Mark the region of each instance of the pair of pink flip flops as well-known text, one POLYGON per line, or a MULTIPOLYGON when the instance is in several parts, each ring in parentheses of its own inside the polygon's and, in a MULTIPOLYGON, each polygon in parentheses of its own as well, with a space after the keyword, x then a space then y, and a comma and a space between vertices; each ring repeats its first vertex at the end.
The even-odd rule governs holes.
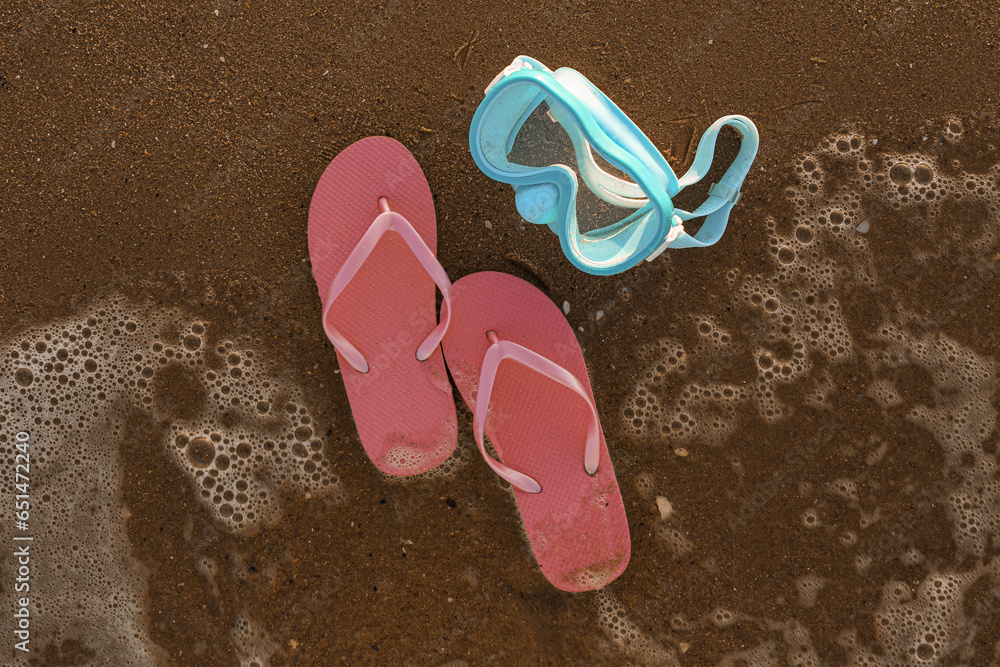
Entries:
POLYGON ((432 194, 418 163, 403 145, 387 137, 369 137, 348 147, 333 160, 319 181, 311 203, 308 234, 311 261, 323 306, 323 326, 336 351, 361 442, 374 465, 389 475, 416 475, 436 467, 451 455, 457 443, 456 411, 445 365, 474 416, 474 436, 487 465, 513 485, 515 498, 534 554, 545 577, 558 588, 573 592, 599 589, 617 577, 630 561, 630 542, 627 519, 601 427, 583 356, 572 329, 556 305, 528 282, 495 271, 467 275, 452 285, 436 257, 436 224, 432 194), (444 296, 439 322, 435 306, 435 284, 444 296), (485 449, 484 430, 500 460, 493 459, 485 449))

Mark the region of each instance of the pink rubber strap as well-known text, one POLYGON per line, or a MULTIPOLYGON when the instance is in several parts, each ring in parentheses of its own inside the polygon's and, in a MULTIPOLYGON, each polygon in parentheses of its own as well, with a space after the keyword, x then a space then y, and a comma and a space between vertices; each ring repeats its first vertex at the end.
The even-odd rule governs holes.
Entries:
POLYGON ((418 233, 403 216, 390 210, 387 200, 383 197, 378 200, 383 213, 378 215, 336 275, 328 291, 322 316, 324 329, 334 346, 355 370, 361 373, 367 373, 370 367, 361 352, 352 344, 329 322, 328 315, 333 303, 350 282, 375 248, 379 240, 389 231, 394 231, 402 238, 441 291, 446 306, 442 308, 443 319, 417 349, 416 358, 420 361, 426 360, 439 345, 450 323, 450 293, 451 283, 444 269, 418 233))
POLYGON ((559 365, 531 350, 510 341, 500 341, 491 330, 487 334, 493 343, 484 356, 476 397, 473 425, 475 438, 481 454, 494 471, 517 488, 530 493, 539 493, 542 489, 536 480, 503 464, 489 456, 485 448, 483 432, 490 399, 499 364, 506 359, 511 359, 569 388, 583 398, 589 410, 587 438, 584 461, 587 474, 594 475, 597 471, 599 461, 600 429, 597 409, 589 393, 575 375, 559 365))

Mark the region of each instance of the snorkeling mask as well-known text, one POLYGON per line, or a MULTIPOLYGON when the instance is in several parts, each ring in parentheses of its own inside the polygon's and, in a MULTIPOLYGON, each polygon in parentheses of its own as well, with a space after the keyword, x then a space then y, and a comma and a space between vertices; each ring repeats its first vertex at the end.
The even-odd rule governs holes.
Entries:
POLYGON ((470 127, 470 148, 476 165, 490 178, 514 186, 517 211, 528 222, 548 225, 558 236, 566 257, 578 268, 591 274, 608 275, 623 272, 645 259, 650 262, 667 248, 704 247, 716 243, 725 231, 730 211, 741 198, 740 188, 756 155, 759 139, 755 125, 746 117, 733 115, 716 120, 702 136, 691 168, 679 180, 665 159, 638 127, 607 97, 574 69, 562 68, 553 72, 531 57, 519 56, 490 83, 470 127), (739 154, 719 182, 711 187, 707 201, 691 213, 674 207, 671 200, 682 188, 702 180, 711 165, 718 131, 727 124, 742 134, 739 154), (693 236, 685 233, 682 222, 705 216, 700 229, 693 236))

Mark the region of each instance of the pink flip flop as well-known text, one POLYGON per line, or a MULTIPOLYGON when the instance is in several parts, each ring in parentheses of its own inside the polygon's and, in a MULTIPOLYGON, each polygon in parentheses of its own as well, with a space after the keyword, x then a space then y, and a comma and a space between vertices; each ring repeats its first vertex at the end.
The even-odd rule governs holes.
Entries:
POLYGON ((452 394, 439 343, 449 325, 446 313, 439 325, 435 305, 435 283, 449 302, 451 284, 436 257, 436 224, 432 194, 417 161, 403 145, 388 137, 368 137, 342 151, 326 169, 317 186, 310 206, 308 232, 310 258, 323 306, 323 328, 335 348, 360 439, 374 465, 390 475, 414 475, 432 469, 449 457, 457 444, 457 420, 452 394))
POLYGON ((542 572, 554 587, 573 592, 601 589, 624 571, 630 558, 630 538, 625 511, 601 427, 583 356, 572 330, 557 306, 529 283, 504 273, 485 272, 466 276, 453 285, 449 304, 451 323, 442 343, 451 375, 463 397, 473 411, 474 434, 482 456, 495 472, 511 483, 531 547, 542 572), (494 460, 486 451, 483 436, 484 428, 501 461, 494 460))

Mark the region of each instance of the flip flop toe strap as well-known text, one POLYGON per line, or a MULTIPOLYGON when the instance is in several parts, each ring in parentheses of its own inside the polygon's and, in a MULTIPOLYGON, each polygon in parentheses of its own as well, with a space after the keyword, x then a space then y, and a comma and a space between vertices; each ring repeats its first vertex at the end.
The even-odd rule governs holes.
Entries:
POLYGON ((484 357, 477 390, 473 421, 474 435, 480 452, 487 463, 496 473, 520 490, 531 493, 539 493, 543 489, 536 480, 501 463, 486 452, 483 433, 493 387, 499 365, 503 360, 510 359, 567 387, 583 398, 588 409, 587 439, 584 455, 585 470, 590 475, 596 474, 599 460, 600 434, 599 418, 595 404, 589 393, 574 374, 532 350, 510 341, 501 341, 491 330, 488 335, 492 343, 484 357))
POLYGON ((390 231, 397 233, 405 242, 413 254, 430 276, 442 293, 445 305, 442 309, 443 319, 417 348, 416 357, 420 362, 426 360, 439 345, 450 323, 450 297, 451 283, 445 271, 420 235, 402 215, 390 210, 387 200, 383 197, 378 200, 383 212, 377 216, 336 275, 328 291, 322 315, 324 330, 334 346, 355 370, 361 373, 368 373, 369 366, 363 354, 330 322, 329 313, 334 302, 355 276, 383 236, 390 231))

